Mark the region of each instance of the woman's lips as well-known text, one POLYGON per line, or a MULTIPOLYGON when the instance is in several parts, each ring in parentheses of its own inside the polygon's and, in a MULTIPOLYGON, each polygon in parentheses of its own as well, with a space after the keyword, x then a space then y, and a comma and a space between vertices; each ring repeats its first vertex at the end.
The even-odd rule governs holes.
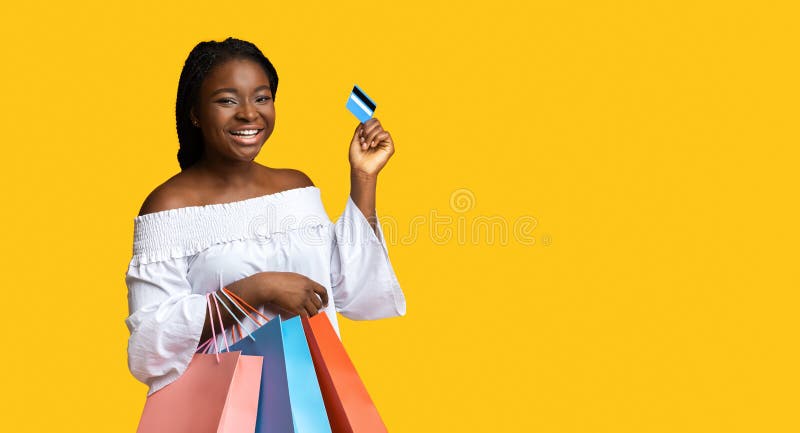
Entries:
MULTIPOLYGON (((263 133, 264 129, 258 129, 256 134, 252 135, 242 135, 234 134, 231 130, 227 133, 232 137, 234 141, 241 145, 247 146, 255 144, 259 141, 263 133)), ((255 131, 253 130, 240 130, 235 132, 243 133, 241 132, 255 131)))

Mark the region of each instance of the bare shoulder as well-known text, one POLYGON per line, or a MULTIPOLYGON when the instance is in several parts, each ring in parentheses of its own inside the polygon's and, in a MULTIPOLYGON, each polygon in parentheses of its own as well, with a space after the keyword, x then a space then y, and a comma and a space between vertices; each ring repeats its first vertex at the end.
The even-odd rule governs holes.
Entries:
POLYGON ((189 206, 196 200, 195 195, 183 173, 179 173, 166 181, 153 190, 144 201, 140 209, 139 216, 152 213, 184 207, 189 206))
POLYGON ((145 200, 139 212, 140 216, 147 214, 190 206, 200 205, 209 203, 226 202, 244 199, 255 194, 267 194, 311 186, 315 185, 306 174, 299 170, 284 168, 270 168, 262 166, 263 170, 260 180, 255 182, 252 190, 221 194, 212 187, 208 187, 201 177, 188 170, 177 174, 160 185, 151 192, 145 200))
POLYGON ((299 170, 287 168, 269 168, 270 172, 271 183, 276 187, 278 191, 314 186, 313 182, 306 174, 299 170))

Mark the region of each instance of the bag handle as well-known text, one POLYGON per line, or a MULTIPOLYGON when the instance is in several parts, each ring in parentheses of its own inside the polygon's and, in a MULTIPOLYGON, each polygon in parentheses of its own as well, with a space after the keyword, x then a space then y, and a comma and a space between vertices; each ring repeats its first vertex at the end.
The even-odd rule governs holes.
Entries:
MULTIPOLYGON (((219 298, 219 303, 221 303, 224 309, 232 316, 239 326, 244 327, 242 323, 225 303, 219 297, 218 292, 214 292, 213 297, 216 303, 219 298)), ((252 336, 252 331, 247 335, 254 341, 256 340, 252 336)), ((241 309, 234 303, 234 304, 241 312, 241 309)), ((231 333, 233 338, 233 327, 231 333)), ((259 326, 256 322, 257 328, 259 326)), ((244 316, 249 317, 250 316, 244 316)), ((229 347, 228 350, 229 352, 229 347)))
POLYGON ((242 329, 247 329, 236 316, 219 297, 219 292, 222 292, 229 302, 255 325, 254 329, 247 334, 254 342, 255 340, 251 333, 258 329, 261 325, 250 317, 235 301, 228 296, 228 292, 223 285, 223 278, 222 273, 218 273, 219 281, 219 285, 220 289, 213 295, 221 302, 223 306, 234 319, 237 322, 231 328, 232 341, 236 343, 235 331, 238 330, 239 335, 239 339, 245 338, 243 336, 242 329))
POLYGON ((209 322, 211 326, 212 336, 197 348, 196 353, 208 353, 212 346, 212 343, 215 349, 214 353, 219 364, 220 360, 219 357, 220 349, 217 344, 216 331, 214 323, 214 317, 213 313, 215 309, 217 313, 217 319, 220 326, 221 334, 224 340, 227 352, 230 352, 230 348, 225 334, 218 302, 216 298, 214 298, 214 305, 216 308, 212 308, 211 302, 210 300, 212 296, 207 293, 206 298, 209 314, 209 322))
POLYGON ((211 343, 213 339, 209 338, 203 343, 199 346, 198 347, 195 353, 206 353, 206 350, 211 343))
POLYGON ((220 352, 216 342, 216 334, 214 326, 213 313, 210 298, 213 298, 216 309, 221 332, 225 341, 226 351, 231 351, 224 331, 224 327, 221 318, 221 311, 218 305, 222 304, 223 308, 227 311, 236 322, 231 328, 232 344, 245 337, 242 330, 247 328, 219 296, 219 292, 221 292, 233 306, 255 325, 254 330, 247 333, 248 337, 255 341, 255 337, 251 334, 262 325, 255 320, 246 312, 241 307, 239 302, 259 315, 268 323, 269 319, 239 297, 222 286, 221 290, 216 292, 206 294, 210 322, 212 327, 212 337, 207 340, 197 348, 196 353, 208 353, 212 346, 211 342, 216 350, 216 354, 220 352), (231 298, 231 295, 240 301, 238 302, 231 298), (239 336, 238 340, 236 336, 237 329, 239 336))
POLYGON ((252 316, 241 308, 241 305, 243 305, 251 310, 257 314, 264 319, 265 323, 271 320, 265 316, 234 293, 223 287, 220 291, 228 300, 231 304, 235 306, 237 310, 243 314, 243 316, 248 318, 255 326, 259 327, 263 325, 254 320, 252 316), (236 300, 232 299, 235 298, 236 300))
MULTIPOLYGON (((221 291, 224 296, 246 317, 257 327, 257 328, 264 325, 258 323, 256 315, 260 317, 267 324, 271 319, 267 317, 234 293, 226 288, 223 287, 221 291), (247 313, 242 310, 241 305, 252 311, 252 313, 247 313)), ((244 338, 242 334, 243 334, 241 329, 239 329, 240 338, 244 338)), ((251 334, 247 335, 252 338, 251 334)))
POLYGON ((243 334, 241 328, 238 324, 236 324, 233 329, 233 337, 239 340, 243 338, 243 334))
POLYGON ((220 363, 218 346, 216 340, 216 334, 213 317, 213 310, 211 306, 210 296, 207 292, 206 297, 207 304, 209 311, 209 320, 211 328, 212 333, 212 337, 211 339, 213 343, 214 348, 216 349, 215 352, 217 363, 220 363))
MULTIPOLYGON (((234 304, 238 305, 242 305, 250 310, 259 316, 267 322, 271 320, 241 298, 234 293, 229 290, 223 286, 222 291, 234 304), (232 296, 235 300, 231 299, 232 296)), ((240 309, 240 310, 249 317, 251 316, 246 313, 240 309)))
POLYGON ((225 343, 226 352, 230 352, 230 348, 228 344, 227 337, 224 331, 224 327, 222 322, 221 313, 219 307, 219 302, 218 304, 216 293, 211 298, 213 298, 217 313, 217 317, 219 322, 221 335, 225 343))

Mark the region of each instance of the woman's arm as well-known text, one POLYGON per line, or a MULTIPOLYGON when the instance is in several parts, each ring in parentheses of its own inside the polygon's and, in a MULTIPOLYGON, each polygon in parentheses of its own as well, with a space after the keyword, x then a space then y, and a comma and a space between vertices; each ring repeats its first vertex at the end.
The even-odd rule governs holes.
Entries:
POLYGON ((350 144, 349 159, 351 167, 351 190, 350 195, 353 201, 363 214, 374 230, 377 223, 375 214, 377 177, 380 172, 394 153, 395 147, 391 136, 388 131, 384 130, 378 118, 373 118, 357 126, 350 144))
MULTIPOLYGON (((230 284, 226 288, 253 307, 257 308, 266 304, 272 304, 292 314, 312 316, 328 303, 327 292, 324 286, 298 273, 286 272, 260 272, 230 284)), ((228 328, 236 322, 224 306, 220 306, 223 328, 228 328)), ((210 315, 207 314, 201 338, 201 343, 211 337, 210 315)), ((238 311, 222 293, 218 297, 233 313, 238 311)), ((215 315, 214 320, 215 329, 219 324, 219 320, 215 315)))
POLYGON ((375 211, 376 207, 376 197, 377 175, 367 175, 351 169, 351 188, 350 195, 353 201, 359 209, 364 215, 371 227, 375 230, 377 224, 375 211))
POLYGON ((355 320, 368 320, 405 315, 406 310, 405 299, 389 260, 385 239, 377 220, 376 207, 376 188, 378 174, 395 151, 391 135, 382 128, 379 121, 373 118, 357 127, 351 142, 350 153, 351 175, 351 193, 344 212, 336 224, 334 249, 331 261, 332 293, 337 312, 355 320), (370 227, 374 233, 369 233, 370 227))

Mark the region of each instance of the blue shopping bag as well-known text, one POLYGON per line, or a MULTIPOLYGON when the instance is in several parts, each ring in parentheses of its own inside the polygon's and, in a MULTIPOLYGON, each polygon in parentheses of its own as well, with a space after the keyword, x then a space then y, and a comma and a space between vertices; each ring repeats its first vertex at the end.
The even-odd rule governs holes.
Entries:
MULTIPOLYGON (((283 321, 279 316, 264 324, 244 338, 230 346, 230 351, 241 351, 243 355, 263 356, 262 379, 259 398, 259 407, 256 424, 256 433, 330 433, 331 429, 301 320, 298 316, 283 321)), ((242 307, 258 312, 230 291, 223 289, 222 294, 243 313, 242 307)))

